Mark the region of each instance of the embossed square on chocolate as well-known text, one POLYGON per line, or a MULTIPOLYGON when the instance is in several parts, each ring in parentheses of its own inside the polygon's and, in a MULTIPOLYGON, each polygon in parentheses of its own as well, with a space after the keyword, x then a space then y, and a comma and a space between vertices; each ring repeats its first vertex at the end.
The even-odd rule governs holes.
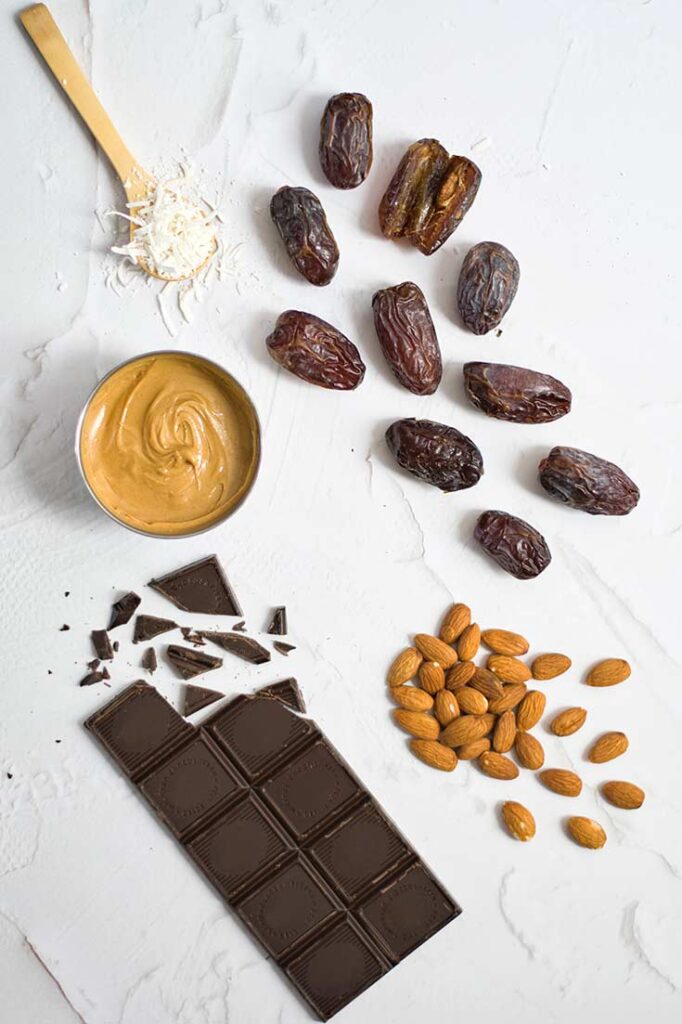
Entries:
POLYGON ((232 701, 208 721, 205 726, 210 734, 231 757, 250 780, 257 778, 264 770, 271 767, 312 733, 314 728, 310 721, 299 717, 287 710, 281 701, 265 697, 250 697, 240 696, 232 701))

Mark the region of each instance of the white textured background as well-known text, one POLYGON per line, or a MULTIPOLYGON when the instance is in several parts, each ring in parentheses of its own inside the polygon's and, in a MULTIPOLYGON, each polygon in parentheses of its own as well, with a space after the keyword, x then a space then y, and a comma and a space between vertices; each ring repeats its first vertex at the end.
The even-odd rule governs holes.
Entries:
MULTIPOLYGON (((682 9, 676 0, 261 0, 55 2, 52 9, 133 151, 150 167, 183 147, 221 181, 229 244, 241 245, 233 273, 173 342, 222 361, 249 389, 263 418, 264 462, 254 495, 227 525, 194 542, 153 541, 126 532, 100 514, 82 488, 71 449, 81 403, 98 377, 122 358, 170 344, 151 291, 139 286, 118 297, 104 285, 109 235, 93 214, 123 199, 108 169, 14 21, 15 5, 2 0, 3 187, 0 466, 2 681, 0 692, 0 1020, 5 1024, 291 1024, 309 1019, 305 1009, 80 727, 112 691, 75 687, 89 653, 88 631, 106 624, 111 596, 213 549, 222 557, 255 629, 274 603, 287 603, 296 651, 288 663, 221 676, 229 693, 295 670, 313 714, 464 907, 466 913, 344 1012, 344 1022, 458 1018, 543 1024, 655 1018, 668 1024, 682 1017, 682 839, 679 630, 682 529, 679 256, 680 97, 682 9), (462 764, 453 776, 438 775, 410 758, 389 719, 383 680, 386 664, 412 631, 432 629, 451 597, 469 601, 482 625, 518 628, 541 650, 564 650, 574 658, 574 672, 546 686, 552 710, 575 702, 589 708, 588 726, 564 743, 545 736, 548 764, 579 767, 586 789, 574 804, 547 793, 529 773, 504 787, 462 764), (476 159, 484 172, 480 195, 457 235, 430 259, 378 235, 376 204, 405 145, 427 134, 476 159), (434 398, 417 399, 395 385, 378 352, 369 306, 374 289, 411 278, 422 286, 431 304, 445 360, 444 382, 434 398), (358 392, 336 395, 301 384, 269 362, 263 341, 279 311, 306 307, 335 323, 359 344, 369 369, 358 392), (463 400, 459 366, 470 357, 514 362, 553 373, 573 387, 574 412, 544 427, 506 425, 481 416, 463 400), (387 423, 406 414, 441 419, 470 433, 483 450, 487 473, 477 488, 447 497, 395 470, 381 439, 387 423), (640 506, 624 520, 589 517, 552 503, 535 481, 537 460, 556 442, 583 446, 623 465, 643 489, 640 506), (315 290, 291 271, 268 218, 268 197, 283 183, 309 186, 321 196, 342 250, 341 268, 329 289, 315 290), (470 244, 489 237, 509 245, 522 264, 521 288, 500 337, 476 338, 460 329, 454 299, 458 267, 470 244), (375 162, 367 184, 346 194, 325 184, 316 159, 317 124, 326 97, 341 90, 366 91, 375 108, 375 162), (541 527, 555 558, 540 580, 522 584, 503 574, 471 546, 472 523, 487 507, 504 507, 541 527), (496 805, 511 793, 535 810, 539 835, 528 847, 512 842, 496 823, 496 805), (592 855, 567 842, 560 822, 568 811, 598 817, 610 834, 606 850, 592 855), (616 690, 592 691, 580 683, 585 667, 606 654, 630 658, 634 677, 616 690), (648 790, 644 809, 626 814, 605 806, 595 787, 606 777, 632 778, 648 790), (584 747, 604 727, 627 731, 631 750, 612 767, 585 764, 584 747)), ((138 652, 126 647, 113 666, 116 688, 139 676, 138 652)), ((165 669, 155 679, 173 700, 180 688, 165 669)), ((145 591, 145 610, 163 614, 169 607, 145 591)))

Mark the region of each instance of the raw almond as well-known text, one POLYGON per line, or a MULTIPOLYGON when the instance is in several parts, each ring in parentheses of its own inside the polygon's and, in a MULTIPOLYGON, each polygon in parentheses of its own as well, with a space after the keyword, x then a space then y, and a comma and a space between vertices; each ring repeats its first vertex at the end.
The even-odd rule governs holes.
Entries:
POLYGON ((428 694, 432 695, 443 689, 445 685, 445 673, 440 663, 431 661, 425 661, 419 669, 419 685, 428 694))
POLYGON ((462 712, 474 715, 482 715, 486 713, 488 709, 488 702, 485 696, 478 691, 470 687, 465 687, 457 691, 457 701, 462 712))
POLYGON ((536 826, 534 818, 531 812, 521 804, 514 801, 506 801, 502 807, 502 817, 509 832, 514 838, 520 841, 527 841, 533 838, 536 832, 536 826))
POLYGON ((439 741, 450 747, 457 747, 482 738, 489 730, 488 725, 483 716, 464 715, 458 718, 443 729, 439 741))
POLYGON ((463 631, 457 642, 457 651, 459 659, 465 661, 471 661, 475 656, 479 649, 481 632, 478 623, 471 623, 463 631))
POLYGON ((399 653, 394 660, 389 670, 387 680, 389 686, 393 687, 398 686, 410 681, 417 673, 423 659, 421 654, 415 648, 411 647, 399 653))
POLYGON ((519 730, 528 731, 532 729, 539 721, 544 713, 546 702, 546 697, 543 692, 535 690, 530 690, 525 695, 518 708, 516 715, 517 726, 519 730))
POLYGON ((545 757, 544 750, 539 740, 530 733, 517 733, 514 744, 516 756, 523 767, 530 770, 535 771, 539 769, 543 766, 545 757))
POLYGON ((457 756, 453 750, 436 741, 423 739, 412 739, 409 744, 411 750, 420 760, 431 767, 444 771, 453 771, 457 765, 457 756))
POLYGON ((526 654, 529 648, 529 643, 524 637, 511 631, 500 629, 489 629, 481 632, 481 640, 488 649, 497 654, 514 656, 526 654))
POLYGON ((557 653, 547 653, 536 657, 532 663, 531 668, 532 675, 535 680, 550 680, 564 673, 570 668, 572 663, 570 658, 565 655, 557 653))
POLYGON ((457 755, 460 760, 472 760, 476 759, 483 753, 490 750, 490 740, 487 738, 482 738, 462 745, 457 748, 457 755))
POLYGON ((512 760, 504 755, 493 751, 489 751, 479 755, 478 762, 479 766, 484 773, 490 777, 500 780, 511 780, 516 778, 519 774, 519 770, 512 760))
POLYGON ((450 691, 445 689, 440 691, 435 695, 434 702, 434 712, 437 719, 442 726, 445 726, 459 717, 460 710, 456 696, 450 691))
POLYGON ((607 732, 597 739, 589 751, 587 756, 589 761, 596 764, 604 763, 612 760, 623 754, 628 748, 629 742, 625 734, 621 732, 607 732))
POLYGON ((418 650, 426 660, 437 662, 445 669, 450 668, 458 659, 457 652, 450 646, 439 639, 427 634, 417 634, 414 639, 415 645, 418 650))
POLYGON ((448 644, 452 644, 459 639, 460 636, 471 621, 471 612, 468 606, 462 603, 455 603, 450 608, 444 617, 441 625, 439 635, 441 640, 448 644))
POLYGON ((439 737, 440 729, 439 724, 435 718, 422 712, 407 710, 399 708, 392 712, 394 720, 401 728, 417 739, 435 740, 439 737))
POLYGON ((636 809, 642 806, 645 798, 645 793, 639 786, 625 781, 610 781, 602 785, 601 790, 602 794, 606 800, 615 806, 622 809, 636 809))
POLYGON ((523 699, 527 691, 526 683, 515 683, 504 686, 502 697, 489 702, 489 710, 495 714, 500 714, 505 711, 514 709, 523 699))
POLYGON ((500 715, 494 727, 492 745, 495 752, 502 753, 507 753, 513 746, 517 731, 516 720, 514 712, 510 710, 500 715))
POLYGON ((471 680, 471 686, 483 694, 489 700, 493 700, 498 699, 503 696, 503 686, 499 679, 493 673, 486 669, 481 667, 476 667, 471 680))
POLYGON ((391 696, 396 703, 403 709, 423 712, 431 710, 434 704, 433 698, 421 689, 414 686, 403 685, 391 688, 391 696))
POLYGON ((631 668, 627 661, 623 659, 610 658, 601 661, 594 666, 589 673, 586 680, 588 685, 596 687, 604 687, 619 684, 628 678, 631 673, 631 668))
POLYGON ((488 713, 478 716, 479 721, 485 726, 486 731, 483 735, 489 735, 493 730, 497 721, 497 716, 489 711, 488 713))
POLYGON ((592 819, 578 816, 569 818, 566 823, 567 829, 572 839, 580 846, 591 849, 598 849, 603 847, 607 840, 606 833, 600 824, 592 819))
POLYGON ((468 684, 472 679, 476 671, 476 667, 471 661, 459 661, 449 669, 446 678, 446 687, 455 692, 468 684))
POLYGON ((571 735, 580 729, 586 720, 587 714, 587 710, 579 707, 571 707, 558 714, 552 721, 550 725, 551 731, 556 735, 562 737, 571 735))
POLYGON ((568 797, 577 797, 580 793, 582 789, 582 782, 578 775, 570 770, 558 769, 546 769, 540 773, 539 777, 545 786, 552 791, 560 795, 568 797))
POLYGON ((487 662, 487 668, 505 683, 518 683, 525 682, 531 678, 531 672, 527 665, 511 656, 493 654, 488 657, 487 662))

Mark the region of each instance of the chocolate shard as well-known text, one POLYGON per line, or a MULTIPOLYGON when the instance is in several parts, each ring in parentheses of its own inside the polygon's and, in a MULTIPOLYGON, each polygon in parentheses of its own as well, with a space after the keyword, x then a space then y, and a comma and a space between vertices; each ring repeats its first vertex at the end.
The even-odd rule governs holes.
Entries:
POLYGON ((267 686, 259 688, 255 693, 255 697, 263 697, 278 700, 294 710, 304 714, 306 713, 306 707, 305 702, 297 682, 295 678, 289 678, 267 686))
POLYGON ((91 671, 78 682, 79 687, 84 687, 92 685, 102 681, 103 679, 108 678, 108 672, 106 677, 103 671, 91 671))
POLYGON ((188 683, 185 688, 184 699, 184 703, 182 715, 186 718, 221 699, 224 695, 223 693, 207 688, 197 686, 188 683))
POLYGON ((88 668, 92 671, 96 671, 100 666, 100 658, 95 658, 87 663, 88 668))
POLYGON ((141 598, 134 592, 129 592, 112 605, 111 618, 107 629, 111 630, 129 622, 141 602, 141 598))
POLYGON ((208 614, 233 615, 238 616, 243 614, 240 604, 216 556, 212 555, 159 578, 151 580, 148 585, 166 597, 182 610, 193 613, 208 614))
POLYGON ((246 626, 244 619, 234 624, 233 629, 234 631, 245 632, 246 626))
POLYGON ((266 633, 273 635, 286 635, 288 632, 286 607, 280 606, 275 609, 271 620, 267 628, 266 633))
POLYGON ((185 679, 189 679, 208 671, 221 667, 223 663, 222 659, 211 656, 203 652, 177 645, 169 645, 167 649, 167 656, 178 673, 185 679))
POLYGON ((148 672, 152 674, 156 671, 158 664, 156 652, 154 648, 150 646, 145 652, 142 659, 142 667, 148 672))
POLYGON ((181 627, 181 632, 184 640, 194 646, 205 646, 205 641, 202 636, 201 633, 194 631, 192 627, 181 627))
POLYGON ((201 631, 201 635, 230 653, 253 664, 263 664, 271 660, 271 655, 269 651, 253 638, 232 632, 208 631, 201 631))
POLYGON ((91 631, 91 638, 96 655, 102 661, 109 660, 113 660, 114 654, 108 634, 106 630, 101 629, 91 631))
POLYGON ((295 646, 281 641, 274 641, 273 644, 274 649, 279 653, 287 657, 289 653, 297 648, 295 646))
POLYGON ((136 617, 133 641, 135 643, 148 641, 161 634, 178 628, 178 624, 172 620, 148 615, 141 614, 136 617))

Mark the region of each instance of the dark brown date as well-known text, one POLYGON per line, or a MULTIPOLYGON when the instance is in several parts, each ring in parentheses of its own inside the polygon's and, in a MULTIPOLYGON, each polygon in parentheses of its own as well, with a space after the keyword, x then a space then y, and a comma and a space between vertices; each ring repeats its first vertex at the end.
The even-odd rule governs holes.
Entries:
POLYGON ((410 146, 400 162, 380 203, 379 217, 382 233, 389 238, 405 238, 426 255, 432 254, 443 244, 456 228, 475 199, 481 180, 481 173, 478 167, 465 157, 449 156, 444 147, 435 139, 423 139, 410 146))
POLYGON ((497 327, 507 312, 516 294, 520 275, 519 264, 511 252, 501 244, 492 242, 480 242, 467 253, 459 275, 457 298, 460 313, 465 326, 476 335, 482 335, 497 327))
POLYGON ((510 514, 496 510, 489 510, 479 516, 474 533, 475 539, 502 569, 519 579, 529 579, 538 576, 551 562, 551 554, 544 538, 537 530, 525 521, 510 514))
POLYGON ((355 345, 343 334, 324 320, 306 312, 288 310, 280 315, 273 331, 266 340, 269 353, 275 361, 304 381, 329 389, 340 390, 353 390, 362 382, 365 372, 365 366, 355 345))
POLYGON ((581 510, 593 515, 626 515, 637 505, 640 495, 638 487, 617 465, 584 451, 570 447, 557 446, 552 449, 549 454, 539 465, 540 483, 554 497, 573 508, 581 510))
POLYGON ((468 397, 474 405, 488 415, 499 419, 521 423, 543 423, 555 420, 567 414, 571 407, 571 392, 564 384, 552 376, 516 366, 475 361, 466 363, 463 369, 465 387, 468 397))
POLYGON ((436 391, 442 376, 442 361, 438 340, 426 300, 420 288, 412 282, 405 282, 399 285, 376 292, 372 301, 375 327, 383 353, 398 381, 415 395, 430 395, 436 391))
POLYGON ((311 283, 319 286, 327 285, 335 275, 339 260, 339 251, 319 198, 306 188, 284 186, 277 191, 272 198, 270 206, 271 217, 279 232, 294 267, 311 283))
POLYGON ((359 93, 342 93, 331 97, 325 108, 321 122, 320 131, 319 156, 322 169, 331 184, 340 189, 351 189, 360 185, 366 178, 370 170, 373 156, 372 141, 372 106, 367 97, 359 93))
POLYGON ((483 463, 481 452, 472 440, 454 428, 443 424, 427 420, 403 419, 393 423, 386 432, 386 441, 390 451, 400 466, 413 475, 445 492, 450 492, 470 488, 478 482, 483 472, 483 463))

